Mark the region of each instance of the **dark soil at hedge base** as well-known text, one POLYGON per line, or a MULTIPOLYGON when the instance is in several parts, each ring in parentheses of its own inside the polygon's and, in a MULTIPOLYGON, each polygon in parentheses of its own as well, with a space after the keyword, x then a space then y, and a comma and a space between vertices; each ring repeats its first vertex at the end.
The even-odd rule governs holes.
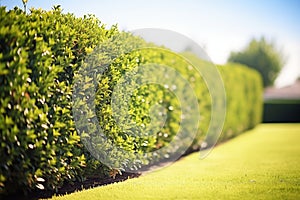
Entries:
MULTIPOLYGON (((88 189, 92 188, 106 185, 111 184, 128 180, 128 179, 137 178, 142 175, 155 170, 171 164, 173 164, 169 162, 160 162, 159 164, 146 166, 137 173, 122 172, 122 175, 118 174, 114 178, 110 177, 97 176, 91 177, 86 180, 82 182, 81 181, 77 181, 73 183, 66 183, 60 188, 55 192, 56 191, 49 191, 39 190, 31 191, 33 192, 27 194, 27 196, 22 195, 22 193, 12 195, 4 196, 0 196, 0 199, 31 199, 50 198, 55 195, 63 195, 72 193, 76 191, 80 191, 84 189, 88 189)), ((200 150, 199 148, 195 149, 188 149, 178 160, 192 153, 196 152, 200 150)), ((217 144, 216 145, 222 144, 224 142, 217 144)))
POLYGON ((71 184, 70 183, 66 184, 57 191, 57 192, 53 191, 49 191, 37 190, 30 193, 26 196, 25 196, 18 194, 6 196, 0 196, 0 199, 35 199, 46 198, 50 198, 55 195, 61 195, 68 194, 73 192, 96 187, 110 184, 127 180, 128 179, 140 177, 141 173, 129 173, 125 172, 121 175, 117 174, 115 178, 109 177, 104 177, 106 178, 100 177, 92 177, 82 182, 77 181, 71 184))

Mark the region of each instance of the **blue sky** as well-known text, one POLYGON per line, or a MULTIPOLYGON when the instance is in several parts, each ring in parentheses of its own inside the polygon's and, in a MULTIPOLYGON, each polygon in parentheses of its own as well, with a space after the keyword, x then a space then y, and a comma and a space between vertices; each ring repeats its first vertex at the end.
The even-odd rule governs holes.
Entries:
MULTIPOLYGON (((270 0, 263 1, 255 0, 251 1, 233 0, 187 0, 183 1, 175 0, 151 0, 146 1, 138 0, 74 0, 28 0, 28 7, 42 8, 48 10, 54 6, 60 4, 65 12, 71 12, 78 16, 82 16, 85 14, 95 14, 102 22, 108 26, 118 23, 120 29, 128 31, 141 28, 160 28, 167 29, 181 33, 192 39, 205 49, 213 62, 222 64, 226 62, 230 51, 234 51, 241 50, 248 43, 251 38, 256 37, 264 36, 271 41, 274 41, 278 48, 282 49, 287 58, 287 62, 276 82, 277 86, 282 86, 293 82, 300 74, 300 0, 270 0)), ((23 7, 21 0, 0 0, 1 6, 7 6, 9 9, 15 6, 23 7)))

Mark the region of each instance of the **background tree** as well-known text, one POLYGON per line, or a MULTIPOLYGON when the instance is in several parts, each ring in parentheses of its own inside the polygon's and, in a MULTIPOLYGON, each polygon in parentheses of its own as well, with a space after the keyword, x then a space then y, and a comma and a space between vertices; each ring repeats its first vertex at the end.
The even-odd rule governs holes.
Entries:
POLYGON ((257 70, 262 75, 264 87, 269 86, 273 84, 281 69, 284 64, 284 61, 282 52, 275 48, 274 44, 266 41, 262 36, 260 40, 252 39, 246 48, 240 52, 231 52, 227 62, 235 62, 247 65, 249 67, 257 70))

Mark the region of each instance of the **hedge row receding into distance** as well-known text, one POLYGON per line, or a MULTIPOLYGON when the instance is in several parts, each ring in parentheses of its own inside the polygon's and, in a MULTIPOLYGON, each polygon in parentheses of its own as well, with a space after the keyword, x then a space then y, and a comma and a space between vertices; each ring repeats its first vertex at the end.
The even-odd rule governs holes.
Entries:
MULTIPOLYGON (((63 14, 58 6, 51 11, 32 9, 28 15, 18 8, 7 12, 4 7, 0 9, 0 88, 0 145, 0 194, 19 192, 26 192, 36 189, 58 189, 64 183, 84 180, 93 174, 106 176, 111 169, 121 171, 126 168, 135 169, 176 151, 171 144, 161 155, 146 154, 167 146, 176 137, 182 118, 181 103, 171 91, 183 88, 184 82, 179 81, 169 85, 146 84, 133 91, 128 104, 120 103, 120 107, 112 105, 113 90, 124 75, 139 66, 155 64, 174 67, 189 82, 196 95, 201 116, 197 133, 190 148, 198 148, 204 138, 210 122, 211 98, 206 84, 185 59, 164 48, 159 48, 127 33, 118 31, 116 27, 106 29, 98 19, 90 15, 79 19, 71 14, 63 14), (88 152, 84 143, 92 138, 91 147, 100 152, 109 152, 111 166, 101 162, 88 152), (93 88, 92 84, 96 85, 94 100, 94 112, 87 112, 75 117, 72 111, 88 111, 84 100, 91 98, 83 93, 93 88), (85 129, 85 124, 79 124, 86 119, 94 119, 110 142, 103 142, 96 129, 85 129), (160 120, 155 121, 149 110, 154 106, 160 109, 160 114, 166 117, 163 126, 160 120), (80 73, 81 68, 88 70, 101 70, 101 75, 92 77, 88 74, 80 73), (144 132, 153 124, 162 127, 153 133, 144 132), (123 154, 110 148, 112 143, 129 153, 123 154), (83 86, 74 84, 74 80, 83 80, 83 86), (85 59, 92 59, 93 65, 85 59)), ((246 67, 233 64, 218 67, 224 82, 227 100, 227 113, 220 141, 225 140, 253 127, 261 121, 262 99, 262 84, 259 74, 246 67)), ((187 133, 192 131, 192 127, 186 126, 182 132, 187 133)), ((197 57, 190 55, 190 59, 203 64, 197 57)), ((167 68, 162 68, 161 74, 167 74, 167 68)), ((150 73, 154 68, 149 67, 146 71, 150 73)), ((179 78, 175 73, 169 76, 179 78)), ((178 91, 183 95, 188 91, 178 91)), ((120 94, 117 98, 126 98, 120 94)), ((129 88, 135 86, 128 84, 129 88)), ((182 144, 186 142, 183 137, 182 144)))

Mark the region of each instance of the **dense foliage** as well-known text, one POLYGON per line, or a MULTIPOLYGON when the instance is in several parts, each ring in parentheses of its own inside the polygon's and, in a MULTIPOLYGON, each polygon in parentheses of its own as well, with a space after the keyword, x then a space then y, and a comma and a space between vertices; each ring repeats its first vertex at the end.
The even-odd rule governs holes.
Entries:
POLYGON ((227 60, 230 62, 235 62, 243 64, 248 66, 258 71, 261 75, 263 79, 264 88, 273 84, 280 71, 283 66, 284 62, 282 53, 276 49, 274 44, 267 42, 263 37, 259 40, 253 39, 248 45, 245 49, 240 52, 232 52, 227 60))
MULTIPOLYGON (((256 125, 261 122, 262 118, 262 102, 263 98, 262 89, 262 81, 261 77, 257 71, 250 68, 244 65, 233 63, 229 63, 225 65, 218 65, 217 67, 221 74, 223 80, 226 93, 226 117, 221 137, 218 139, 221 141, 228 139, 240 133, 245 130, 253 128, 256 125)), ((197 63, 202 62, 196 57, 191 55, 187 55, 188 58, 193 60, 197 63)))
POLYGON ((261 122, 262 118, 262 104, 263 98, 262 89, 262 81, 259 73, 254 70, 250 69, 246 66, 238 64, 227 64, 223 66, 218 66, 222 76, 227 94, 227 108, 227 116, 224 125, 223 132, 220 139, 221 141, 232 137, 244 131, 252 128, 256 125, 261 122))
MULTIPOLYGON (((119 171, 126 167, 138 169, 140 162, 147 163, 178 150, 171 145, 160 155, 146 157, 142 155, 169 145, 180 128, 181 116, 180 101, 169 91, 183 88, 179 80, 173 85, 162 86, 155 84, 147 84, 134 91, 127 110, 111 107, 112 90, 123 75, 137 66, 149 65, 153 63, 174 68, 188 81, 196 94, 199 107, 201 111, 201 119, 197 134, 193 143, 194 147, 199 146, 203 140, 210 121, 210 108, 211 104, 210 95, 204 81, 193 69, 188 61, 164 48, 154 49, 143 49, 143 47, 155 46, 146 42, 127 33, 120 32, 114 27, 107 29, 93 16, 78 18, 71 14, 63 14, 57 6, 53 11, 33 10, 28 14, 18 9, 6 12, 4 8, 0 8, 0 83, 1 87, 0 96, 0 141, 1 145, 0 154, 0 193, 26 191, 37 188, 42 189, 57 189, 65 182, 83 179, 93 172, 104 174, 111 166, 105 166, 91 156, 86 150, 81 142, 91 138, 95 148, 108 152, 110 157, 116 158, 114 164, 119 171), (95 83, 95 113, 85 112, 78 121, 86 119, 97 119, 105 135, 115 144, 129 153, 125 154, 111 151, 111 142, 103 143, 96 130, 85 132, 77 132, 75 126, 72 109, 86 108, 82 100, 89 97, 82 95, 72 101, 74 79, 84 80, 84 88, 74 87, 83 91, 88 90, 95 83), (158 102, 165 111, 166 121, 162 129, 152 134, 140 135, 141 130, 151 124, 149 108, 158 102), (79 68, 97 70, 102 72, 101 76, 89 77, 90 74, 77 73, 79 68), (120 128, 114 119, 112 109, 118 110, 117 115, 124 116, 124 112, 128 112, 131 117, 118 119, 124 126, 120 128), (88 65, 84 60, 87 55, 97 58, 95 65, 88 65), (133 123, 142 129, 132 129, 124 125, 133 123), (122 39, 112 45, 107 41, 115 41, 117 37, 122 39), (127 158, 127 162, 117 163, 123 157, 127 158)), ((261 121, 261 81, 259 75, 252 70, 235 64, 233 67, 225 66, 218 67, 224 80, 227 97, 227 116, 224 126, 222 141, 254 126, 261 121)), ((187 134, 192 130, 188 125, 182 132, 187 134)), ((203 65, 201 60, 190 54, 191 58, 203 65)), ((182 143, 188 142, 183 138, 179 138, 182 143)), ((188 91, 178 91, 183 95, 188 91)), ((190 108, 191 113, 198 109, 190 108)))
POLYGON ((72 180, 81 176, 82 170, 86 163, 79 137, 76 132, 71 112, 71 85, 73 77, 73 72, 78 66, 86 53, 87 49, 110 37, 117 30, 106 30, 94 16, 88 16, 81 18, 76 18, 71 14, 62 14, 58 7, 52 11, 33 10, 27 15, 21 10, 17 9, 7 12, 1 7, 0 14, 1 21, 0 34, 0 83, 1 87, 0 96, 1 105, 0 112, 1 145, 0 156, 1 160, 0 173, 0 184, 1 190, 13 190, 23 188, 55 188, 60 186, 64 180, 72 180))
POLYGON ((300 100, 299 98, 297 99, 266 99, 264 100, 263 111, 263 122, 266 123, 299 123, 300 121, 300 100))

